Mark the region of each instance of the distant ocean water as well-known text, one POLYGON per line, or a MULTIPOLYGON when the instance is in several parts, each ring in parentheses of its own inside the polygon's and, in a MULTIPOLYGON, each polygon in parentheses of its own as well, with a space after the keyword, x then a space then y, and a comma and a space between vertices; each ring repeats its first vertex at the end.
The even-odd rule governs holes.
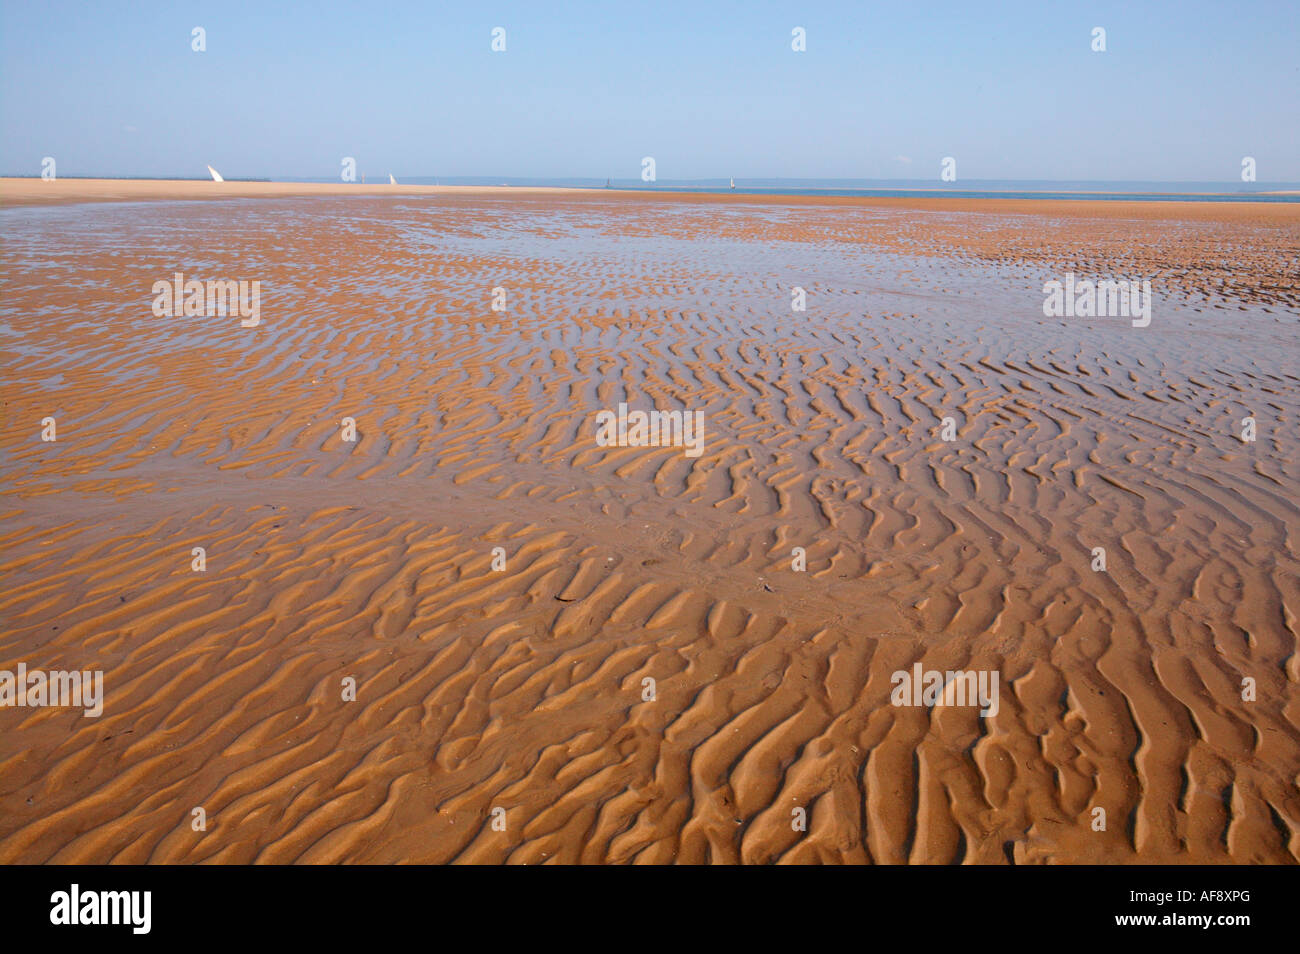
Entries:
MULTIPOLYGON (((651 184, 635 178, 465 176, 396 176, 399 185, 462 185, 567 188, 604 188, 650 192, 691 192, 707 194, 788 195, 921 198, 928 197, 1153 201, 1260 202, 1300 203, 1300 194, 1268 194, 1287 192, 1300 193, 1300 182, 1183 181, 1169 182, 1139 180, 1018 180, 968 179, 949 184, 932 179, 827 179, 775 178, 737 179, 733 190, 728 179, 661 179, 651 184)), ((339 182, 339 178, 278 176, 273 179, 227 176, 227 181, 269 181, 315 183, 339 182)), ((185 179, 205 180, 207 176, 122 176, 102 178, 185 179)), ((387 171, 370 175, 370 181, 379 185, 387 180, 387 171)), ((64 176, 60 178, 92 178, 87 176, 64 176)))
MULTIPOLYGON (((662 179, 650 184, 638 178, 551 178, 395 176, 400 184, 423 185, 427 184, 575 188, 605 188, 654 192, 734 193, 756 195, 798 195, 896 197, 1016 198, 1035 199, 1138 200, 1230 201, 1300 202, 1300 195, 1264 195, 1271 192, 1300 191, 1299 182, 1177 182, 1077 180, 966 180, 952 184, 934 180, 828 179, 737 179, 734 191, 728 179, 662 179)), ((290 179, 294 181, 328 182, 335 179, 290 179)), ((387 173, 374 175, 377 182, 386 178, 387 173)))

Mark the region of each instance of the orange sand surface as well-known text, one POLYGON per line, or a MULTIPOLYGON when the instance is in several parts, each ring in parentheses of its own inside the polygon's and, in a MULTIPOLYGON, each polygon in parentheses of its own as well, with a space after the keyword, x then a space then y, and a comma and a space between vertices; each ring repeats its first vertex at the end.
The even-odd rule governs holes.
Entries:
POLYGON ((0 177, 0 207, 98 202, 344 196, 494 196, 544 195, 604 198, 615 196, 624 202, 649 202, 684 201, 694 204, 765 205, 775 202, 787 207, 800 205, 927 209, 957 211, 1052 213, 1067 211, 1074 217, 1111 219, 1115 217, 1181 221, 1247 222, 1294 226, 1300 214, 1292 204, 1256 202, 1136 201, 1051 200, 932 197, 860 197, 805 195, 775 197, 743 193, 685 193, 523 186, 393 185, 385 183, 310 183, 183 180, 55 179, 0 177))
POLYGON ((0 708, 0 863, 32 862, 1293 863, 1300 860, 1297 431, 1300 408, 1300 209, 1289 205, 675 196, 409 187, 3 180, 0 184, 0 669, 103 670, 104 714, 94 719, 73 708, 0 708), (1120 317, 1044 317, 1044 281, 1077 276, 1150 279, 1155 296, 1149 328, 1120 317), (703 412, 705 449, 598 446, 595 415, 618 405, 703 412), (229 316, 155 317, 152 284, 185 277, 261 281, 260 325, 229 316), (892 706, 892 673, 923 669, 997 672, 1002 690, 995 715, 962 705, 892 706), (217 189, 233 201, 69 204, 99 199, 194 198, 217 189))
POLYGON ((0 177, 0 206, 69 204, 73 203, 160 200, 195 200, 326 196, 421 195, 476 195, 506 193, 537 194, 564 194, 605 191, 544 187, 391 185, 387 183, 307 183, 188 180, 52 179, 0 177))

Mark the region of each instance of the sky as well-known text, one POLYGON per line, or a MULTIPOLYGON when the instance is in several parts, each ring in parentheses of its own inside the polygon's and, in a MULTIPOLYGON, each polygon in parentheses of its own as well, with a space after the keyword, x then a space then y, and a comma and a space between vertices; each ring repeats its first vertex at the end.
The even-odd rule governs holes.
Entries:
POLYGON ((1300 0, 1139 2, 761 2, 464 2, 273 3, 0 2, 0 174, 39 175, 44 156, 55 157, 58 175, 202 176, 210 163, 227 177, 338 178, 346 156, 372 176, 640 177, 643 156, 654 157, 658 180, 734 177, 939 179, 942 158, 954 157, 958 179, 1239 181, 1243 156, 1255 158, 1258 181, 1300 181, 1300 0), (1093 28, 1105 29, 1106 52, 1093 52, 1093 28), (795 27, 806 30, 806 52, 791 49, 795 27), (491 50, 495 27, 505 28, 505 52, 491 50), (205 30, 205 51, 192 50, 194 27, 205 30))

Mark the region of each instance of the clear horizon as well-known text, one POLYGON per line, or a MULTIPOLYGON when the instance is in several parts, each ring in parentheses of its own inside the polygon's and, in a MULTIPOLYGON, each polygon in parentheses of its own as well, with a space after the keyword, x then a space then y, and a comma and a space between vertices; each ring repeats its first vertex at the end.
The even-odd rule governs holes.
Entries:
POLYGON ((719 179, 923 182, 960 190, 962 181, 1281 184, 1300 182, 1300 66, 1300 5, 1276 2, 1240 6, 1202 0, 1188 4, 1157 3, 1135 11, 1120 3, 1014 4, 978 12, 954 3, 872 11, 853 4, 670 4, 621 11, 583 2, 546 11, 515 3, 441 12, 399 2, 378 13, 357 4, 328 4, 306 14, 235 5, 0 6, 0 163, 6 174, 39 175, 44 157, 54 157, 61 177, 202 177, 209 162, 228 178, 337 180, 345 158, 372 177, 636 180, 650 155, 659 183, 719 179), (1244 157, 1256 160, 1256 183, 1239 180, 1244 157), (955 158, 955 183, 939 180, 943 158, 955 158), (806 51, 792 50, 794 28, 805 29, 806 51), (504 27, 505 50, 493 52, 493 29, 504 27), (1093 51, 1095 27, 1105 29, 1105 52, 1093 51), (203 51, 195 51, 194 28, 203 28, 203 51))
MULTIPOLYGON (((943 182, 929 179, 848 177, 818 178, 758 176, 742 178, 723 175, 673 179, 662 178, 650 183, 631 178, 585 175, 555 176, 474 174, 470 175, 405 175, 393 173, 399 184, 424 184, 439 181, 447 184, 477 182, 551 183, 570 182, 610 182, 645 188, 694 185, 725 184, 733 178, 738 188, 745 184, 761 189, 765 183, 800 184, 805 188, 832 188, 839 184, 846 188, 872 188, 867 183, 888 184, 907 189, 925 188, 944 191, 965 191, 981 185, 1018 186, 1033 185, 1058 186, 1224 186, 1239 191, 1257 191, 1277 187, 1300 188, 1300 180, 1255 181, 1175 179, 1165 180, 1105 179, 1015 179, 967 178, 954 182, 943 182)), ((177 181, 209 181, 208 173, 197 174, 192 171, 159 175, 112 175, 69 173, 59 172, 59 178, 177 181)), ((262 175, 258 176, 222 176, 228 181, 262 181, 292 183, 337 182, 338 178, 310 177, 291 175, 262 175)), ((40 172, 0 171, 0 178, 40 179, 40 172)), ((378 172, 365 171, 365 175, 379 181, 388 175, 388 169, 378 172)), ((360 184, 361 172, 356 180, 360 184)))

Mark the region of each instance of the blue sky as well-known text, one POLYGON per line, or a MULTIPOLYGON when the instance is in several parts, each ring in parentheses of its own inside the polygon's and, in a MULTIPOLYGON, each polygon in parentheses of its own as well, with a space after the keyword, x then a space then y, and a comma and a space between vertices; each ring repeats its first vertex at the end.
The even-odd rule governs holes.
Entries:
POLYGON ((230 177, 337 177, 344 155, 373 176, 639 177, 642 156, 655 156, 659 180, 711 177, 937 178, 942 157, 956 157, 959 179, 1238 180, 1242 156, 1256 157, 1259 181, 1300 181, 1300 2, 1151 2, 685 3, 319 3, 21 3, 3 0, 0 15, 0 173, 39 174, 42 156, 55 156, 60 175, 202 175, 208 162, 230 177), (207 52, 191 51, 191 28, 205 28, 207 52), (807 30, 807 52, 791 51, 791 29, 807 30), (491 52, 491 30, 506 28, 506 52, 491 52), (1091 32, 1105 27, 1107 52, 1093 53, 1091 32))

